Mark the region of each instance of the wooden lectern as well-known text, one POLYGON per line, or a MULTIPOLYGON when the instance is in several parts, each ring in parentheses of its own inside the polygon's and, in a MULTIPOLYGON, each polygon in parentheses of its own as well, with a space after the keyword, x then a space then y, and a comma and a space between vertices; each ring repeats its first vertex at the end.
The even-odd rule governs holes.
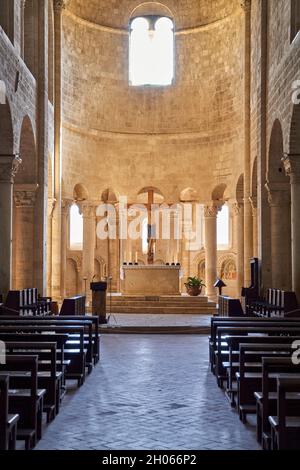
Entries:
POLYGON ((92 291, 92 313, 93 315, 97 315, 99 318, 99 323, 101 324, 105 324, 107 323, 106 312, 106 298, 107 286, 107 282, 95 282, 91 283, 90 287, 92 291))

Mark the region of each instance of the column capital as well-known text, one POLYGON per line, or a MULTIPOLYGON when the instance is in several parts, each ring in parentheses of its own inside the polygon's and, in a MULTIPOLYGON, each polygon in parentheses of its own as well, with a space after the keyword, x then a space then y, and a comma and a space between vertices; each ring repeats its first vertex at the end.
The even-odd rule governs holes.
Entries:
POLYGON ((21 158, 17 154, 15 155, 0 155, 0 183, 9 183, 13 184, 14 183, 14 179, 20 166, 22 162, 21 158))
POLYGON ((24 11, 26 4, 26 0, 21 0, 21 7, 24 11))
POLYGON ((277 183, 266 183, 265 186, 266 189, 268 194, 268 200, 270 207, 283 207, 289 205, 290 201, 290 193, 287 189, 285 184, 277 183))
POLYGON ((238 216, 238 215, 242 214, 243 210, 243 204, 237 201, 235 201, 230 203, 231 209, 234 216, 238 216))
POLYGON ((54 11, 58 12, 62 12, 67 6, 69 2, 69 0, 53 0, 53 5, 54 11))
POLYGON ((300 184, 300 154, 289 154, 285 153, 282 159, 282 161, 285 169, 286 175, 290 177, 290 180, 292 184, 300 184))
POLYGON ((78 203, 78 204, 80 211, 84 218, 95 218, 96 216, 96 210, 98 206, 98 204, 97 203, 87 202, 81 202, 83 203, 78 203))
POLYGON ((73 204, 74 202, 73 200, 69 199, 63 199, 61 203, 61 206, 62 212, 68 213, 68 212, 73 204))
POLYGON ((35 206, 37 190, 38 190, 38 185, 33 185, 27 184, 29 185, 16 185, 14 188, 14 195, 13 193, 15 207, 20 208, 28 208, 33 207, 35 206))
POLYGON ((243 11, 244 9, 245 13, 247 13, 251 11, 251 0, 240 0, 240 5, 242 9, 243 11))
POLYGON ((222 205, 213 203, 214 204, 209 204, 204 206, 204 217, 207 218, 216 218, 221 208, 221 206, 222 205))

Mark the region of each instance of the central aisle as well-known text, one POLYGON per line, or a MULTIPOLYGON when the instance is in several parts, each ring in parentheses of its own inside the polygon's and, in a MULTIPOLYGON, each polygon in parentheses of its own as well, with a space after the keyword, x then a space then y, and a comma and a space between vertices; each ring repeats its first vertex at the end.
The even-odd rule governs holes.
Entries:
POLYGON ((217 388, 215 379, 208 370, 208 337, 191 335, 105 335, 102 338, 102 355, 101 362, 95 369, 82 388, 68 394, 63 403, 60 414, 46 432, 37 449, 83 450, 90 449, 103 450, 162 449, 250 449, 260 449, 256 443, 254 428, 248 428, 241 424, 236 413, 232 411, 222 392, 217 388))

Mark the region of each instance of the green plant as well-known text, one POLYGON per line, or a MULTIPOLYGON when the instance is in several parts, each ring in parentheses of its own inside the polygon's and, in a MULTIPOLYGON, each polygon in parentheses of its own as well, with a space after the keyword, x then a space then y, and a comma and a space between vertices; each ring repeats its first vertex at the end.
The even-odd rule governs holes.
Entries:
POLYGON ((206 287, 203 281, 203 280, 200 279, 196 277, 189 277, 187 281, 187 283, 185 283, 185 286, 188 288, 199 288, 206 287))

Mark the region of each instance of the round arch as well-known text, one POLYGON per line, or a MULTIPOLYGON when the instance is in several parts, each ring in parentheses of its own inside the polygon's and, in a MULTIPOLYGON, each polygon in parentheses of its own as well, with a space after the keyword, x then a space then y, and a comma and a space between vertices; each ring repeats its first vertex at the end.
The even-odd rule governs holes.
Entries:
POLYGON ((15 182, 25 184, 37 184, 37 159, 36 144, 34 132, 32 123, 29 116, 25 116, 23 120, 20 133, 19 146, 19 152, 22 159, 22 165, 19 170, 16 177, 15 182))

